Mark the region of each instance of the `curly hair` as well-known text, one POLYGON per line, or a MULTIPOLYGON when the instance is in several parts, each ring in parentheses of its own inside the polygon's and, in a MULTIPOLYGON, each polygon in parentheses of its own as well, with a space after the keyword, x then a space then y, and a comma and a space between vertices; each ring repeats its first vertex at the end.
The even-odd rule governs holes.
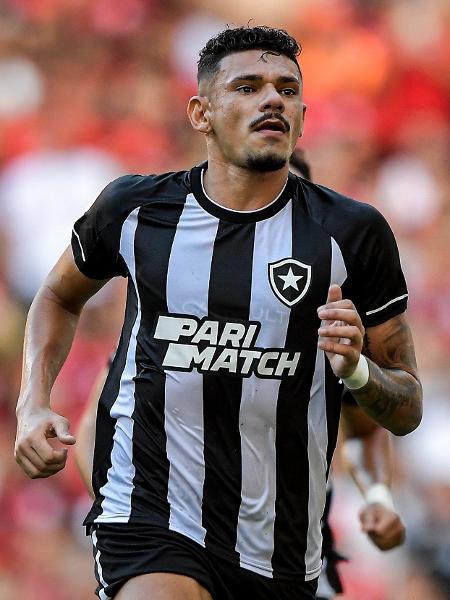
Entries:
POLYGON ((267 26, 244 27, 228 28, 209 40, 199 54, 198 67, 198 82, 205 78, 210 77, 218 71, 221 59, 230 53, 257 49, 269 51, 286 56, 298 66, 297 57, 301 52, 301 45, 283 29, 271 28, 267 26))

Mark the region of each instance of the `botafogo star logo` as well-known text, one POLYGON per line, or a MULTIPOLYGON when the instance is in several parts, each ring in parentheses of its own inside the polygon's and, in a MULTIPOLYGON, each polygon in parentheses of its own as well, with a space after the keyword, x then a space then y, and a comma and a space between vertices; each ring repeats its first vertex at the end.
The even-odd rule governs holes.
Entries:
POLYGON ((311 281, 311 266, 303 263, 293 258, 285 258, 268 265, 269 271, 269 282, 274 293, 281 302, 287 306, 291 307, 298 303, 305 295, 309 288, 311 281))

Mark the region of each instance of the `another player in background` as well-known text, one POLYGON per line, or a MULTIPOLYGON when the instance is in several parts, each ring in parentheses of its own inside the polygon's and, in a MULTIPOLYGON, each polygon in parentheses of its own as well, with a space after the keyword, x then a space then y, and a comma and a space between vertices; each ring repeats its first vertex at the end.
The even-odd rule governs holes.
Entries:
MULTIPOLYGON (((341 419, 342 427, 340 449, 344 456, 344 463, 366 500, 366 505, 360 512, 361 528, 380 550, 389 550, 402 544, 405 536, 405 529, 400 517, 395 510, 390 489, 392 473, 392 447, 390 433, 365 415, 355 402, 350 393, 346 392, 343 396, 343 402, 341 419)), ((92 469, 94 450, 97 406, 108 372, 109 366, 98 377, 84 411, 78 427, 75 454, 80 473, 90 495, 94 498, 92 483, 92 469)), ((333 490, 330 479, 328 486, 326 506, 322 522, 323 546, 323 568, 319 580, 317 600, 331 600, 335 594, 342 592, 342 585, 336 564, 344 558, 336 551, 333 534, 329 522, 333 490)), ((291 169, 295 174, 311 180, 310 167, 300 149, 296 149, 290 159, 291 169)))
POLYGON ((16 460, 30 477, 46 477, 64 468, 67 453, 50 447, 48 436, 73 445, 67 420, 50 409, 50 390, 69 350, 83 304, 113 276, 128 278, 127 307, 120 342, 99 402, 93 474, 95 501, 85 522, 94 544, 99 597, 120 600, 229 600, 240 596, 268 600, 314 599, 321 566, 321 523, 326 497, 326 483, 337 436, 343 381, 363 410, 380 425, 401 436, 415 429, 421 420, 422 396, 410 331, 404 314, 408 295, 393 234, 383 217, 374 209, 289 173, 289 159, 304 128, 303 79, 297 59, 299 44, 284 31, 265 27, 226 29, 209 41, 199 55, 198 94, 189 100, 188 113, 193 129, 205 136, 208 162, 187 171, 151 176, 125 176, 111 183, 74 226, 72 243, 46 280, 31 307, 27 325, 23 378, 17 410, 16 460))

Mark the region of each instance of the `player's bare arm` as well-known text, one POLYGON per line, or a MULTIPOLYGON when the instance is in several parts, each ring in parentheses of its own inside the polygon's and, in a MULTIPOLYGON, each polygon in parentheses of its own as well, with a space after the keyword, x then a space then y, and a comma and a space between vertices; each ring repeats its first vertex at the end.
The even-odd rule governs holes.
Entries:
POLYGON ((69 423, 65 418, 52 411, 50 405, 50 393, 55 380, 66 358, 71 346, 80 314, 85 302, 104 285, 107 281, 96 281, 83 276, 76 266, 70 249, 67 249, 47 278, 37 294, 29 311, 25 335, 23 369, 21 388, 16 410, 18 423, 15 451, 16 461, 30 478, 48 477, 60 471, 65 465, 67 454, 67 448, 54 449, 48 440, 56 437, 61 444, 70 445, 75 444, 75 438, 69 432, 69 423))
POLYGON ((369 377, 367 383, 358 389, 352 389, 351 392, 361 408, 377 423, 397 435, 404 435, 414 430, 420 423, 422 412, 422 388, 418 375, 411 333, 404 315, 395 316, 382 324, 365 330, 360 317, 353 303, 349 300, 342 299, 342 293, 340 287, 333 284, 330 288, 326 304, 318 309, 318 314, 322 321, 319 331, 319 347, 325 351, 336 376, 344 380, 354 374, 359 362, 361 354, 366 357, 369 370, 369 377))
POLYGON ((404 313, 379 326, 367 329, 365 337, 363 352, 369 360, 370 383, 362 390, 354 390, 352 394, 371 417, 378 422, 382 420, 400 423, 400 430, 391 429, 395 434, 407 433, 416 427, 420 422, 422 411, 422 389, 418 375, 413 342, 411 332, 404 313))
POLYGON ((348 403, 344 397, 341 413, 340 431, 342 439, 342 452, 345 465, 360 491, 364 495, 371 484, 381 483, 387 486, 391 486, 392 476, 392 450, 391 436, 386 429, 378 425, 355 403, 348 403))
POLYGON ((345 464, 366 501, 365 505, 361 510, 359 516, 362 530, 379 549, 385 551, 401 545, 405 539, 405 526, 395 508, 390 489, 392 477, 392 457, 393 453, 391 435, 387 430, 379 426, 356 405, 344 403, 342 411, 342 427, 344 438, 342 449, 345 464))

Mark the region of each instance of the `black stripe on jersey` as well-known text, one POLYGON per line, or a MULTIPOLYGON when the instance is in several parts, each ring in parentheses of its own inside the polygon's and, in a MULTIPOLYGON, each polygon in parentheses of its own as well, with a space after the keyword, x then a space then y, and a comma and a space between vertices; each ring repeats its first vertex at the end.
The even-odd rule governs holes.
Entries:
POLYGON ((320 324, 317 314, 317 308, 326 300, 330 279, 331 252, 330 237, 303 211, 301 193, 298 201, 293 203, 293 246, 292 257, 312 267, 312 278, 310 287, 305 298, 292 308, 289 323, 285 347, 300 349, 302 353, 298 372, 305 374, 299 378, 287 378, 282 381, 279 392, 277 411, 276 455, 277 459, 277 496, 275 510, 274 552, 272 562, 275 577, 284 573, 305 572, 305 555, 307 542, 308 524, 309 474, 308 449, 308 410, 312 380, 315 368, 318 329, 320 324), (298 348, 298 334, 301 330, 304 348, 298 348), (282 551, 289 547, 289 553, 282 551))
POLYGON ((142 311, 136 350, 135 405, 132 417, 134 422, 133 433, 133 463, 136 469, 132 494, 130 522, 149 519, 149 507, 155 511, 151 516, 152 521, 168 527, 170 510, 167 498, 169 471, 169 463, 166 452, 165 416, 165 373, 158 367, 162 362, 162 358, 167 350, 168 342, 159 339, 156 347, 153 335, 156 324, 156 313, 168 311, 166 295, 167 276, 170 256, 176 230, 186 200, 168 204, 165 210, 164 222, 161 218, 161 207, 153 204, 141 208, 135 238, 135 266, 142 311))
POLYGON ((85 524, 93 521, 102 511, 101 505, 105 497, 99 494, 100 488, 106 484, 108 471, 111 466, 111 452, 116 423, 117 420, 110 415, 111 408, 119 394, 121 375, 124 371, 131 334, 137 315, 137 300, 136 291, 132 279, 129 278, 124 322, 118 347, 102 392, 99 401, 96 420, 96 430, 92 481, 94 490, 96 494, 96 500, 90 512, 85 520, 85 524))
MULTIPOLYGON (((241 501, 241 442, 239 426, 239 417, 242 388, 242 378, 223 374, 205 373, 203 377, 204 409, 204 446, 205 476, 203 498, 202 525, 206 528, 205 545, 210 548, 229 548, 230 554, 239 564, 239 555, 235 552, 238 515, 241 501)), ((237 319, 245 321, 249 320, 249 311, 251 290, 253 250, 255 230, 255 224, 243 226, 224 221, 220 221, 213 251, 209 286, 208 317, 219 320, 237 319)))

